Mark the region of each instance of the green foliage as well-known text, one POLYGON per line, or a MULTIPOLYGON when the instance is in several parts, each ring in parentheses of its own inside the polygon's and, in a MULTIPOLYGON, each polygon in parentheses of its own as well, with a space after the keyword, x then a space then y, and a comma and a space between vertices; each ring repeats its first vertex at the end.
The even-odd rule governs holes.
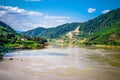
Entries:
POLYGON ((64 35, 69 32, 73 30, 78 27, 79 23, 66 23, 68 24, 64 24, 56 27, 50 28, 44 29, 46 28, 38 28, 31 30, 28 31, 23 33, 23 34, 31 36, 39 36, 47 38, 57 38, 63 35, 64 35))
POLYGON ((26 31, 28 32, 23 32, 22 34, 29 36, 39 36, 39 34, 40 34, 44 31, 48 29, 45 28, 40 27, 36 28, 32 30, 26 31))
POLYGON ((91 43, 103 44, 114 45, 120 45, 120 41, 119 43, 120 37, 120 21, 119 21, 115 23, 110 26, 103 29, 94 34, 89 40, 88 42, 91 43))
POLYGON ((115 10, 113 10, 96 18, 88 21, 82 24, 80 24, 81 26, 79 30, 81 31, 81 34, 80 32, 79 37, 83 38, 87 38, 88 39, 86 43, 89 44, 99 44, 114 45, 120 45, 120 8, 119 8, 115 10))
POLYGON ((45 44, 47 41, 45 38, 35 37, 26 36, 18 34, 8 25, 4 23, 1 21, 0 22, 0 53, 4 52, 8 52, 9 50, 20 49, 40 49, 45 47, 45 44))
POLYGON ((120 8, 119 8, 115 10, 113 10, 111 11, 96 18, 88 21, 82 24, 81 23, 80 31, 84 32, 82 33, 85 34, 89 34, 86 36, 91 35, 99 31, 100 30, 101 30, 107 27, 110 27, 110 25, 118 21, 120 21, 120 8))

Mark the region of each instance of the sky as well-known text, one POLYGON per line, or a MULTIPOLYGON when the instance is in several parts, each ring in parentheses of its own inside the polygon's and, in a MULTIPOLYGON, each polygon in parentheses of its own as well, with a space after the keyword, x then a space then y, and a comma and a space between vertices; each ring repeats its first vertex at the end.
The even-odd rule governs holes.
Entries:
POLYGON ((0 20, 10 25, 10 26, 16 30, 21 31, 26 31, 34 28, 41 27, 50 28, 48 27, 53 27, 67 23, 76 22, 84 22, 94 18, 102 14, 105 14, 111 10, 118 8, 120 8, 120 0, 0 0, 0 20))

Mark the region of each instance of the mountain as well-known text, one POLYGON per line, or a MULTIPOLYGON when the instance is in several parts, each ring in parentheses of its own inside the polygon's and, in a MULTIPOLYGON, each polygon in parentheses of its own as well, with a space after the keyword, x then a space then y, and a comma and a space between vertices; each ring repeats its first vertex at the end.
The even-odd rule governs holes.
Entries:
POLYGON ((81 27, 79 28, 80 32, 79 37, 83 38, 87 38, 87 43, 98 44, 120 44, 120 40, 119 42, 120 38, 120 8, 113 10, 105 14, 101 15, 98 17, 94 19, 88 21, 80 25, 81 27))
POLYGON ((23 33, 25 35, 35 36, 39 36, 47 38, 57 38, 63 35, 64 35, 78 27, 79 23, 67 23, 56 27, 50 28, 43 28, 41 27, 31 30, 28 31, 23 33))
POLYGON ((84 33, 82 34, 90 35, 90 36, 95 33, 98 32, 98 31, 103 29, 107 27, 110 27, 110 25, 118 21, 120 21, 120 8, 113 10, 105 14, 99 16, 93 19, 81 24, 80 27, 81 25, 80 30, 81 31, 83 32, 80 34, 84 33))
POLYGON ((111 24, 110 26, 103 29, 97 32, 93 35, 90 37, 89 38, 87 43, 94 44, 103 44, 110 45, 108 44, 115 45, 120 45, 120 21, 118 21, 116 22, 111 24))
POLYGON ((16 37, 18 34, 8 25, 1 21, 0 22, 0 55, 1 53, 2 52, 7 51, 5 47, 5 44, 9 43, 13 43, 16 39, 16 37))
POLYGON ((48 29, 42 27, 38 27, 38 28, 33 29, 26 32, 21 33, 28 36, 38 36, 44 31, 48 29))
POLYGON ((9 41, 17 35, 17 33, 8 25, 1 21, 0 22, 0 45, 3 45, 4 43, 9 41))
POLYGON ((0 34, 4 34, 8 33, 15 34, 16 32, 8 25, 1 21, 0 22, 0 34))

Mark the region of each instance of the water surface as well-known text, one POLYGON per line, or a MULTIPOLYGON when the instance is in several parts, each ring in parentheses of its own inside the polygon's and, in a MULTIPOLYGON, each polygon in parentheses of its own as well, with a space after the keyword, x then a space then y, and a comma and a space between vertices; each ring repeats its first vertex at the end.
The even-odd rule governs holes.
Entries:
MULTIPOLYGON (((120 80, 120 52, 115 52, 102 49, 90 49, 76 46, 68 45, 70 46, 62 45, 52 45, 45 49, 39 50, 28 50, 18 51, 12 52, 5 54, 4 59, 5 59, 4 61, 0 63, 0 70, 3 70, 11 72, 7 74, 17 73, 15 74, 17 75, 12 77, 18 80, 27 80, 25 79, 34 80, 120 80), (13 60, 9 60, 9 58, 13 58, 13 60)), ((10 78, 12 76, 11 74, 10 78)))

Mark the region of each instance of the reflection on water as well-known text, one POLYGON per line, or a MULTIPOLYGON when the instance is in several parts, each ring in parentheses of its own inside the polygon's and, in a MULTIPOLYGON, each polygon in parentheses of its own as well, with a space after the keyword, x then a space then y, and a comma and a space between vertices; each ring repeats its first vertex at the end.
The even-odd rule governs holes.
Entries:
POLYGON ((16 69, 16 71, 19 71, 24 72, 24 76, 26 73, 30 78, 30 80, 41 80, 39 79, 46 80, 120 80, 120 76, 119 78, 120 72, 120 53, 118 52, 113 52, 107 51, 103 49, 91 49, 83 48, 72 45, 52 45, 54 46, 49 46, 48 48, 40 50, 30 50, 18 51, 5 54, 4 59, 8 59, 9 57, 13 57, 14 59, 13 61, 14 63, 11 62, 9 68, 13 68, 10 70, 16 69), (19 66, 16 66, 16 64, 19 64, 19 66), (23 61, 19 61, 19 59, 21 60, 23 61), (49 79, 50 78, 52 79, 49 79))

